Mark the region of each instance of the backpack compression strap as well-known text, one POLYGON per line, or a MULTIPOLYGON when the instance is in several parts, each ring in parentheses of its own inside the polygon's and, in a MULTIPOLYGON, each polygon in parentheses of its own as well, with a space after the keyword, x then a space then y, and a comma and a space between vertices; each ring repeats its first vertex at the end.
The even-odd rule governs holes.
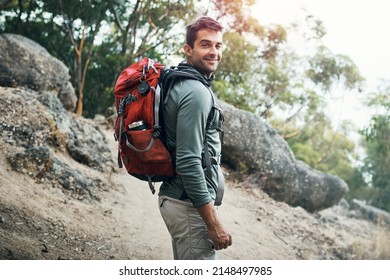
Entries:
POLYGON ((137 97, 131 94, 128 95, 120 101, 120 103, 118 111, 118 116, 120 116, 120 120, 119 131, 117 136, 118 144, 118 156, 117 161, 118 159, 118 164, 119 168, 122 168, 123 166, 120 155, 120 145, 122 141, 122 133, 124 118, 123 114, 126 107, 128 105, 137 100, 137 97))

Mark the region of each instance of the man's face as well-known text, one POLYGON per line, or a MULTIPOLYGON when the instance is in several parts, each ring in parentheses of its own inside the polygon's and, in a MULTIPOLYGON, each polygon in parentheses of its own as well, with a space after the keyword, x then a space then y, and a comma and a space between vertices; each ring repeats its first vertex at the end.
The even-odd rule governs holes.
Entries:
POLYGON ((184 47, 184 50, 187 56, 188 63, 195 66, 202 71, 204 75, 209 76, 216 71, 222 57, 222 32, 215 31, 207 29, 203 29, 197 32, 197 38, 194 43, 194 47, 192 49, 187 43, 184 47))

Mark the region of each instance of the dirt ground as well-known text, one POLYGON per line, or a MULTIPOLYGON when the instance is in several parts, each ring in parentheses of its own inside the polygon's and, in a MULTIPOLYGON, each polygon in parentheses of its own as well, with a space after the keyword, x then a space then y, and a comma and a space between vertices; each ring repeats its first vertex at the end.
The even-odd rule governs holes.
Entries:
MULTIPOLYGON (((123 170, 115 170, 110 174, 102 174, 72 161, 66 154, 55 154, 69 164, 91 176, 110 181, 110 187, 100 192, 101 201, 89 201, 82 198, 73 196, 64 189, 43 183, 36 179, 14 172, 5 159, 6 154, 10 152, 10 147, 0 141, 0 259, 53 259, 74 259, 103 260, 107 259, 140 260, 172 259, 170 238, 159 212, 156 195, 152 195, 147 184, 131 177, 123 170)), ((311 215, 301 208, 293 208, 283 203, 275 201, 244 178, 239 178, 228 169, 224 169, 227 181, 224 201, 217 211, 223 223, 233 236, 233 246, 220 252, 220 258, 224 260, 278 260, 323 259, 367 259, 390 258, 380 249, 390 244, 388 232, 370 222, 349 218, 343 214, 338 206, 311 215)), ((111 130, 103 128, 112 150, 113 159, 116 155, 116 149, 111 130)))

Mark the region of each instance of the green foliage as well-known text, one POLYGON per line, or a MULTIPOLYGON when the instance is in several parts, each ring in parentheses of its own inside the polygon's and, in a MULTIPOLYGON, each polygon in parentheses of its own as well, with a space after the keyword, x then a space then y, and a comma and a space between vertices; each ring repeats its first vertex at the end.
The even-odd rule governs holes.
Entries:
POLYGON ((5 13, 8 23, 4 25, 4 31, 22 34, 41 44, 44 47, 52 54, 62 60, 69 68, 73 83, 79 98, 77 108, 78 114, 81 114, 83 109, 83 94, 88 67, 91 59, 94 42, 99 31, 102 23, 107 18, 106 13, 108 7, 115 1, 92 0, 88 1, 74 0, 65 1, 61 0, 53 1, 29 1, 28 5, 21 5, 15 6, 5 13))
POLYGON ((368 99, 366 101, 367 105, 373 108, 375 108, 382 111, 383 114, 386 115, 390 114, 390 94, 389 96, 390 90, 390 81, 383 81, 378 87, 377 91, 370 94, 368 99))
POLYGON ((227 26, 229 30, 234 29, 240 32, 244 30, 249 27, 246 15, 245 14, 244 8, 252 6, 255 2, 255 0, 238 0, 234 1, 228 0, 209 0, 209 9, 203 12, 206 14, 212 14, 212 16, 216 17, 219 21, 223 23, 223 26, 227 26))
POLYGON ((254 61, 256 56, 256 47, 245 39, 242 35, 236 32, 228 32, 224 34, 224 41, 225 47, 222 61, 218 71, 217 79, 213 85, 213 88, 219 98, 239 108, 243 109, 250 110, 248 104, 252 98, 252 92, 248 81, 251 77, 251 61, 254 61))
POLYGON ((87 117, 93 118, 97 114, 104 114, 108 107, 113 106, 114 102, 113 90, 117 75, 117 71, 123 68, 121 56, 116 51, 115 53, 116 44, 108 41, 104 41, 99 46, 95 46, 94 51, 94 60, 90 65, 88 71, 88 78, 86 81, 86 87, 87 93, 84 99, 85 108, 84 115, 87 117), (95 63, 96 60, 99 63, 95 63))
POLYGON ((364 187, 357 189, 353 189, 353 192, 357 193, 370 202, 374 206, 390 211, 390 174, 389 170, 390 160, 390 85, 389 81, 384 81, 378 88, 377 92, 371 94, 367 100, 367 104, 373 109, 377 109, 377 113, 372 116, 369 126, 362 130, 361 133, 364 137, 363 142, 363 146, 365 147, 366 155, 361 169, 361 173, 367 178, 368 184, 364 187))
POLYGON ((331 127, 329 119, 325 116, 318 115, 318 117, 301 125, 295 124, 293 122, 285 123, 283 128, 277 121, 273 121, 274 127, 278 127, 281 134, 287 141, 293 151, 296 158, 305 162, 315 169, 338 176, 347 181, 353 172, 353 167, 351 166, 350 159, 355 157, 354 152, 355 145, 347 137, 346 132, 348 129, 346 124, 345 129, 338 132, 334 131, 331 127))
POLYGON ((346 197, 347 201, 348 200, 356 199, 364 201, 370 200, 371 199, 369 198, 374 196, 375 190, 367 184, 366 180, 364 177, 364 171, 362 167, 354 167, 351 174, 347 174, 346 178, 345 180, 349 187, 349 192, 346 197))
POLYGON ((321 86, 325 91, 329 91, 334 81, 338 81, 343 78, 344 82, 344 86, 348 89, 352 89, 357 86, 360 86, 360 84, 363 80, 356 66, 350 58, 344 55, 333 55, 327 48, 323 46, 319 46, 318 50, 314 57, 309 59, 310 68, 306 72, 308 78, 312 80, 316 84, 321 86))
POLYGON ((181 29, 174 28, 176 25, 190 19, 194 14, 194 6, 193 1, 182 1, 178 0, 174 1, 168 0, 159 1, 155 0, 135 1, 120 0, 110 8, 111 23, 115 26, 115 33, 112 34, 119 45, 119 50, 123 57, 129 58, 127 64, 131 63, 135 60, 143 57, 155 51, 154 54, 169 53, 178 46, 178 42, 184 42, 184 40, 179 40, 179 36, 183 35, 184 25, 181 29))
POLYGON ((363 131, 366 138, 364 143, 367 153, 364 163, 364 172, 370 175, 372 187, 376 190, 376 192, 373 197, 371 197, 373 205, 390 211, 390 174, 389 170, 390 162, 390 115, 376 115, 371 119, 371 123, 369 127, 363 131))
POLYGON ((40 7, 44 5, 43 1, 22 1, 23 5, 12 5, 8 7, 8 9, 0 11, 1 14, 6 18, 1 24, 1 32, 14 33, 23 35, 35 41, 44 47, 54 56, 60 58, 60 54, 66 52, 69 48, 68 44, 63 44, 68 40, 65 33, 63 33, 60 26, 54 22, 54 18, 52 14, 44 14, 44 10, 40 7))

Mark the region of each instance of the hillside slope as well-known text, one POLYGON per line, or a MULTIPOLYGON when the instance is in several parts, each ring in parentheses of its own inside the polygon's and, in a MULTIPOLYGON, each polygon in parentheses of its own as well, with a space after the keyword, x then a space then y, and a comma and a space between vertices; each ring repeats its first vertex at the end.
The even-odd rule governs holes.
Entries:
MULTIPOLYGON (((103 174, 77 163, 68 156, 57 151, 55 156, 73 167, 93 177, 105 181, 109 187, 99 191, 100 201, 91 201, 66 190, 12 170, 6 159, 8 155, 13 154, 18 148, 0 140, 0 259, 171 259, 170 237, 160 216, 156 195, 152 195, 146 183, 132 178, 123 170, 114 169, 110 174, 103 174)), ((245 178, 240 178, 229 170, 224 169, 227 180, 227 187, 223 204, 218 211, 223 222, 233 236, 233 246, 221 252, 221 259, 261 259, 280 260, 305 259, 389 259, 390 253, 382 248, 389 248, 389 234, 384 229, 369 222, 348 217, 340 205, 311 215, 301 208, 292 208, 286 204, 274 201, 245 178)), ((111 129, 101 126, 112 151, 113 160, 116 155, 116 148, 111 129)))

